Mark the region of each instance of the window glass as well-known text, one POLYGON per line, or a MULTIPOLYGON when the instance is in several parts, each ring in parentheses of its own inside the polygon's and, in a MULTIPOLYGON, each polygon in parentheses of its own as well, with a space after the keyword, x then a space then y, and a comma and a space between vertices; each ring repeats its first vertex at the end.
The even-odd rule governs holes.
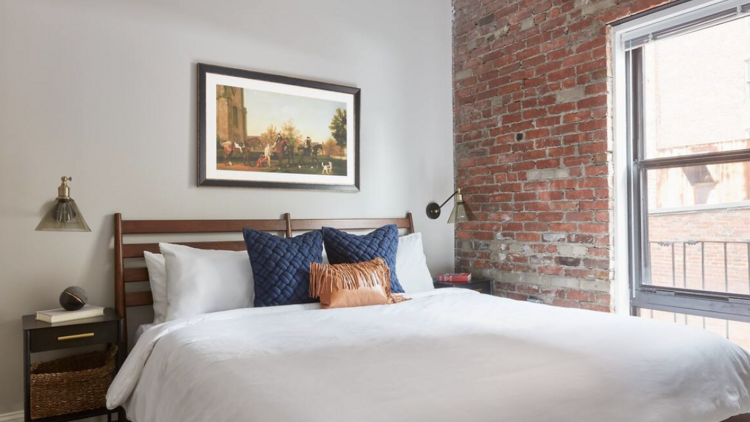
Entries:
POLYGON ((647 170, 646 174, 648 210, 647 217, 648 230, 647 251, 649 257, 648 274, 648 285, 743 294, 750 294, 750 173, 750 162, 738 162, 647 170))
POLYGON ((706 206, 726 208, 736 206, 750 206, 750 162, 737 162, 688 166, 677 166, 669 168, 647 170, 646 176, 647 180, 648 204, 649 214, 653 213, 681 211, 698 206, 706 206))
POLYGON ((750 148, 750 141, 744 130, 750 126, 750 63, 750 32, 744 19, 738 19, 694 32, 645 44, 643 48, 643 122, 646 159, 750 148))

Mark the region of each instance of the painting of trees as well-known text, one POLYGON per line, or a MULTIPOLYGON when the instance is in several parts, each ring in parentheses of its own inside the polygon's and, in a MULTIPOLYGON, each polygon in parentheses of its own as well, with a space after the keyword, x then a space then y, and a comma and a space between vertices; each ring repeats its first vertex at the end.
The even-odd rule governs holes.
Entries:
POLYGON ((277 135, 279 132, 274 124, 270 124, 267 128, 265 132, 264 132, 259 136, 262 144, 265 148, 266 145, 273 145, 276 141, 277 135))
POLYGON ((345 109, 337 108, 334 115, 329 128, 331 131, 332 137, 335 141, 338 146, 344 149, 347 147, 347 113, 345 109))
POLYGON ((330 138, 323 143, 323 153, 330 157, 335 157, 346 156, 342 148, 338 146, 336 142, 333 138, 330 138))
POLYGON ((294 124, 293 120, 290 119, 282 124, 280 130, 282 137, 287 139, 291 142, 292 146, 296 146, 301 143, 303 138, 301 133, 298 129, 294 124))

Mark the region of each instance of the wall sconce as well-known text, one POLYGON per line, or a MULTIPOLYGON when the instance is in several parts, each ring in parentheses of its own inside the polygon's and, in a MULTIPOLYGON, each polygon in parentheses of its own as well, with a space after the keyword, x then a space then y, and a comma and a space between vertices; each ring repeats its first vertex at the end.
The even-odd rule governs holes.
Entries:
POLYGON ((61 177, 62 182, 58 189, 58 195, 52 209, 43 218, 35 230, 38 231, 55 231, 78 232, 89 232, 91 231, 84 219, 74 200, 70 196, 70 189, 68 185, 68 181, 72 181, 72 177, 61 177))
POLYGON ((436 219, 440 217, 442 207, 448 203, 451 199, 455 197, 455 205, 451 213, 447 223, 452 223, 470 221, 474 221, 475 218, 467 203, 463 199, 461 192, 459 188, 445 201, 440 205, 434 202, 429 203, 426 209, 427 215, 430 219, 436 219))

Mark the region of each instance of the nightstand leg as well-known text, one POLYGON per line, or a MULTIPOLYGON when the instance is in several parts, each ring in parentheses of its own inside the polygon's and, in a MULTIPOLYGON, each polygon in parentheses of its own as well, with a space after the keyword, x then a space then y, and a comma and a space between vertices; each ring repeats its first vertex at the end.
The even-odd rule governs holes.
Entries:
POLYGON ((30 334, 28 330, 24 330, 24 334, 23 345, 24 351, 23 355, 24 361, 24 417, 26 422, 31 422, 30 409, 30 334))

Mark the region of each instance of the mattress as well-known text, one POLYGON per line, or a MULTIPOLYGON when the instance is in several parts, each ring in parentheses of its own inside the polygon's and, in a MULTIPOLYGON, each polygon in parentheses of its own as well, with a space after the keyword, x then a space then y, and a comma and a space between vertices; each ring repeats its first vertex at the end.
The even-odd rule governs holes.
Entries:
POLYGON ((460 289, 441 289, 414 295, 412 300, 394 305, 322 310, 317 304, 235 310, 168 322, 144 332, 106 394, 110 409, 122 404, 133 422, 179 421, 196 422, 262 421, 267 422, 405 421, 540 422, 718 422, 738 414, 750 412, 750 357, 743 349, 712 333, 694 328, 652 320, 513 301, 460 289))

